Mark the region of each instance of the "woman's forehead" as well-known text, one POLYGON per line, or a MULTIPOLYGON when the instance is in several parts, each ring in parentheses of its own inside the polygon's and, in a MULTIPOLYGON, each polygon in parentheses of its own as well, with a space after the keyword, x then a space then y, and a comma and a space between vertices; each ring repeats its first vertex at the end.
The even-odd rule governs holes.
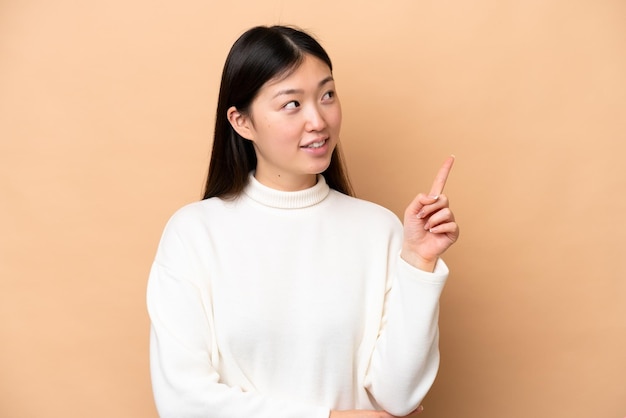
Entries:
POLYGON ((290 68, 279 75, 267 81, 262 88, 262 90, 277 91, 285 89, 293 89, 316 88, 332 80, 332 73, 328 65, 318 58, 307 54, 301 62, 290 68))

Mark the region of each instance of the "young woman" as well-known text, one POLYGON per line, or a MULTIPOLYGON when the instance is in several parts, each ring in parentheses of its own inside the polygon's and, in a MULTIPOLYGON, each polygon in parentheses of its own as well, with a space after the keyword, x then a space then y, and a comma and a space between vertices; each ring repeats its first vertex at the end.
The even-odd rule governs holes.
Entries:
POLYGON ((252 27, 235 42, 224 65, 218 104, 214 140, 204 199, 177 211, 166 225, 150 275, 147 296, 151 325, 151 368, 154 396, 161 417, 254 418, 402 417, 415 411, 433 383, 438 369, 438 299, 449 271, 440 256, 457 239, 459 231, 445 195, 441 193, 453 160, 446 160, 429 194, 419 194, 405 212, 404 226, 389 210, 351 196, 352 192, 339 151, 341 109, 328 54, 310 35, 287 26, 252 27))

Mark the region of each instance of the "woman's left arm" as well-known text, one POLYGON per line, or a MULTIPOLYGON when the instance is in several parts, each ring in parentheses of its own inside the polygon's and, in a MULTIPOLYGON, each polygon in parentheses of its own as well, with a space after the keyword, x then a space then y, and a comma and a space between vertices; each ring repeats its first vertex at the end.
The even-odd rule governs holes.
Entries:
POLYGON ((439 367, 438 328, 439 299, 448 275, 447 265, 439 258, 458 238, 459 229, 450 210, 447 197, 441 193, 455 158, 450 156, 442 166, 428 195, 419 194, 405 211, 401 254, 390 277, 391 285, 385 298, 384 314, 380 332, 370 362, 365 387, 382 408, 397 416, 405 416, 419 405, 433 383, 439 367))

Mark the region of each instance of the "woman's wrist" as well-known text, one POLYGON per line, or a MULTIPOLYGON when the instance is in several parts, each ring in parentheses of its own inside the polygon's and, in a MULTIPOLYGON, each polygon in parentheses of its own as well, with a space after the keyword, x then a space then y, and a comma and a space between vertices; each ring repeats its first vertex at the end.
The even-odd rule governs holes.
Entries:
POLYGON ((433 260, 428 260, 423 258, 417 254, 413 252, 409 252, 403 250, 400 255, 403 260, 412 266, 423 271, 430 272, 430 273, 434 272, 438 259, 438 257, 433 260))

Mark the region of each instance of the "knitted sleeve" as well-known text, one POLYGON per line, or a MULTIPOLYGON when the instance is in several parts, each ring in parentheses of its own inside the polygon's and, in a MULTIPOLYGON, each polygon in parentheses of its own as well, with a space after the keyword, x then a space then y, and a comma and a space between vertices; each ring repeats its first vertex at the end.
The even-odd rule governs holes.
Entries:
POLYGON ((398 416, 408 415, 418 407, 434 382, 439 366, 438 326, 439 300, 449 270, 443 261, 439 259, 434 273, 423 272, 411 266, 398 256, 397 262, 390 272, 389 284, 384 304, 384 311, 380 329, 365 380, 365 387, 378 405, 391 414, 398 416))

